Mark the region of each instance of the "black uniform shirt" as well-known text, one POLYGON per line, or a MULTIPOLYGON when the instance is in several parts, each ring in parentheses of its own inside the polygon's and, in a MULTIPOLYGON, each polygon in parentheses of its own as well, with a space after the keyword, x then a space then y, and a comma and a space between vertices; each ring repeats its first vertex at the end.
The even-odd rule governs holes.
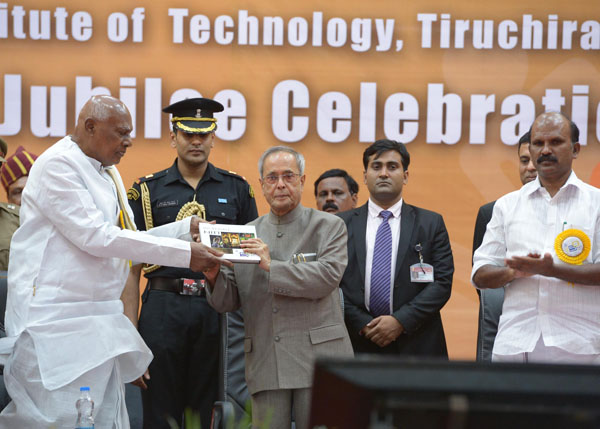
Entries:
MULTIPOLYGON (((258 214, 254 196, 249 184, 239 175, 215 167, 209 162, 205 173, 195 190, 184 180, 177 167, 177 159, 170 168, 139 179, 132 187, 128 193, 129 203, 133 211, 136 225, 139 230, 146 230, 146 225, 143 213, 140 183, 146 183, 149 190, 154 227, 174 222, 182 206, 193 200, 195 194, 197 203, 204 205, 206 212, 206 219, 210 221, 215 220, 217 224, 234 224, 243 225, 257 218, 258 214)), ((169 267, 162 267, 146 275, 147 278, 159 277, 180 278, 203 278, 202 274, 188 269, 169 267)))

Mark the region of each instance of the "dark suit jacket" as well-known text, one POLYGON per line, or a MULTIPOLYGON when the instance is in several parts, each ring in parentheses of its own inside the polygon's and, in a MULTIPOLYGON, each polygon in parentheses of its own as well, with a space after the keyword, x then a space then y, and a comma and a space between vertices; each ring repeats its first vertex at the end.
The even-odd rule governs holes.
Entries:
POLYGON ((366 226, 368 210, 367 203, 359 208, 339 214, 346 223, 348 234, 348 265, 341 282, 345 300, 345 319, 355 352, 360 353, 373 353, 442 356, 447 358, 447 348, 440 314, 440 310, 450 298, 454 267, 449 238, 442 216, 437 213, 403 203, 401 214, 401 228, 394 280, 393 303, 393 315, 404 327, 405 331, 397 340, 383 348, 359 335, 359 331, 374 318, 366 309, 364 299, 365 287, 364 283, 366 254, 366 226), (414 246, 421 243, 424 262, 434 266, 434 281, 430 283, 413 283, 410 279, 409 267, 420 260, 414 246))
MULTIPOLYGON (((477 361, 491 361, 493 347, 498 328, 499 319, 502 313, 502 308, 504 297, 504 288, 491 289, 477 290, 480 300, 478 329, 477 346, 477 361)), ((473 241, 473 254, 480 246, 486 231, 487 224, 491 219, 495 200, 480 207, 476 220, 473 241)))
POLYGON ((473 245, 472 252, 473 254, 479 248, 482 243, 484 235, 486 231, 487 224, 488 224, 492 217, 495 201, 493 201, 484 205, 480 207, 476 220, 473 239, 473 245))

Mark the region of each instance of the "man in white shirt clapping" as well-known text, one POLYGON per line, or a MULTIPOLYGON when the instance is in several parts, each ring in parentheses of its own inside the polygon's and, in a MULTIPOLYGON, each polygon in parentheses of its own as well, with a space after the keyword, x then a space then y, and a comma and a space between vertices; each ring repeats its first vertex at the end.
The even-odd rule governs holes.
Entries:
POLYGON ((580 153, 579 131, 574 123, 560 113, 550 112, 539 115, 531 129, 530 154, 538 173, 538 178, 497 201, 481 247, 475 253, 471 280, 480 289, 506 286, 503 310, 493 351, 492 361, 529 362, 600 363, 600 286, 600 190, 579 180, 572 170, 572 162, 580 153))

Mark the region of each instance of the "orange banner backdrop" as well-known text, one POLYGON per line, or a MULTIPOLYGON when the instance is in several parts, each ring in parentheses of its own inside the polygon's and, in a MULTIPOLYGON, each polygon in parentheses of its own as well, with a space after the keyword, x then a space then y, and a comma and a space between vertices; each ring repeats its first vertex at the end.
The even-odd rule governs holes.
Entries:
MULTIPOLYGON (((113 0, 93 3, 80 1, 59 2, 32 1, 0 3, 0 135, 8 142, 10 154, 21 144, 38 155, 73 128, 79 108, 92 94, 109 93, 124 100, 135 118, 136 142, 118 167, 126 183, 170 165, 176 154, 169 144, 169 119, 160 109, 178 99, 200 95, 217 99, 227 106, 219 118, 218 141, 209 158, 215 165, 243 174, 256 190, 260 215, 268 210, 260 191, 256 164, 261 153, 271 145, 288 144, 303 153, 307 160, 307 183, 303 196, 304 205, 315 207, 312 183, 326 168, 344 168, 362 184, 362 151, 375 139, 388 138, 405 142, 411 154, 410 178, 403 197, 407 202, 442 213, 450 233, 456 268, 452 298, 443 311, 451 358, 474 359, 478 300, 469 281, 474 220, 479 206, 519 187, 515 142, 530 126, 534 117, 545 110, 560 110, 573 118, 582 131, 582 152, 574 167, 581 179, 600 187, 600 95, 600 26, 596 1, 549 1, 532 4, 511 0, 501 3, 427 0, 418 2, 376 1, 233 2, 193 3, 157 1, 135 8, 113 0)), ((369 195, 363 184, 359 193, 359 204, 365 203, 369 195)))

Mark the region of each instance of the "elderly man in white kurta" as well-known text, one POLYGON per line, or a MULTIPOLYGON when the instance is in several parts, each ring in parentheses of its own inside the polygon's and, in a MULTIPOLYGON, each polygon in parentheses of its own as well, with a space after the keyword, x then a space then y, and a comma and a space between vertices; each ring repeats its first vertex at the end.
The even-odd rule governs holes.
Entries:
POLYGON ((21 225, 13 237, 8 275, 8 296, 6 316, 7 337, 0 341, 0 351, 5 357, 5 383, 12 400, 0 416, 0 427, 21 428, 74 427, 76 416, 75 404, 81 386, 90 386, 95 405, 96 428, 127 428, 129 424, 124 399, 124 382, 135 381, 146 369, 153 356, 125 315, 120 297, 130 269, 131 260, 200 270, 215 264, 216 256, 205 248, 189 242, 191 224, 198 224, 188 219, 145 234, 130 230, 132 214, 125 199, 125 189, 115 166, 131 144, 131 117, 125 106, 113 97, 95 96, 82 108, 74 135, 63 138, 44 153, 32 169, 22 197, 21 225))

